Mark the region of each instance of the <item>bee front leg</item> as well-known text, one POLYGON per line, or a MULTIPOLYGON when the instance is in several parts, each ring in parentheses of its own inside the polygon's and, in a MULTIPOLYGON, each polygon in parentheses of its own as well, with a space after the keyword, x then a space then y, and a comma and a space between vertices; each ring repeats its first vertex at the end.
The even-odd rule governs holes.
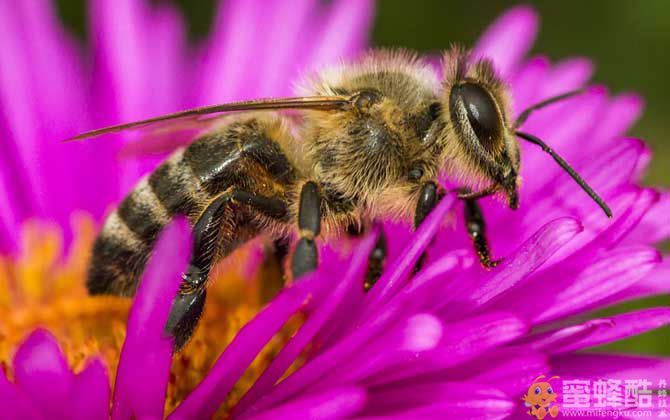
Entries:
POLYGON ((292 275, 294 280, 312 271, 316 268, 318 260, 318 254, 315 239, 320 234, 321 214, 321 205, 322 199, 317 184, 312 181, 308 181, 303 186, 301 190, 298 213, 298 224, 300 237, 293 254, 291 262, 292 275))
POLYGON ((491 253, 486 234, 486 226, 483 213, 476 199, 464 199, 465 206, 464 217, 467 231, 482 266, 488 269, 496 267, 502 260, 492 260, 491 253))

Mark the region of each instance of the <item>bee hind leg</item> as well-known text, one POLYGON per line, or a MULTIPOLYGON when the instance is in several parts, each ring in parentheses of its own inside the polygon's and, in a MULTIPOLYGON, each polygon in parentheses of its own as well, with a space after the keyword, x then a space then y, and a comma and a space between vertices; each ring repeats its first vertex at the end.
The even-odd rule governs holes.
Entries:
POLYGON ((186 271, 182 276, 182 282, 179 292, 172 305, 164 331, 168 335, 174 338, 174 345, 175 351, 179 350, 187 343, 194 331, 203 312, 206 298, 206 285, 212 265, 215 261, 222 225, 229 216, 231 203, 244 205, 270 216, 278 218, 284 217, 286 210, 285 203, 277 199, 259 196, 243 191, 231 191, 221 195, 208 206, 193 226, 193 250, 190 263, 186 271))
POLYGON ((205 286, 214 257, 219 230, 225 215, 225 210, 231 199, 231 194, 224 194, 207 207, 193 227, 193 248, 191 260, 186 271, 182 276, 182 282, 178 295, 174 301, 164 330, 166 334, 174 338, 175 351, 181 349, 190 338, 202 314, 206 298, 205 286))

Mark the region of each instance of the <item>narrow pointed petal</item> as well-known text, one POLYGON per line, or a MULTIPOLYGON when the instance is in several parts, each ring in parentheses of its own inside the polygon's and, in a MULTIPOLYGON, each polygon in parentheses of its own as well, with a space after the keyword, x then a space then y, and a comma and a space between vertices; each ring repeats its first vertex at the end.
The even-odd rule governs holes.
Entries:
POLYGON ((411 242, 400 257, 390 266, 367 295, 367 308, 370 311, 394 294, 404 283, 404 282, 414 268, 421 255, 428 245, 443 221, 446 214, 451 208, 455 201, 454 197, 450 194, 442 199, 438 206, 434 208, 418 229, 411 242))
POLYGON ((528 331, 528 324, 514 315, 496 312, 469 318, 465 321, 440 324, 438 318, 425 329, 429 332, 427 345, 419 351, 405 353, 401 351, 393 352, 383 347, 382 343, 394 342, 383 337, 377 342, 368 345, 348 363, 347 368, 339 372, 338 382, 345 383, 352 381, 362 380, 363 372, 367 372, 367 383, 378 384, 400 381, 410 381, 414 378, 439 372, 477 358, 489 351, 519 338, 528 331))
POLYGON ((71 388, 69 401, 67 405, 70 418, 74 420, 82 420, 95 419, 104 420, 109 418, 110 397, 111 391, 109 380, 104 362, 97 358, 90 361, 82 372, 75 377, 74 382, 71 388))
POLYGON ((343 57, 350 57, 361 51, 368 43, 375 3, 371 0, 337 0, 331 4, 325 22, 316 37, 320 41, 316 42, 317 47, 305 65, 306 69, 313 70, 327 65, 331 65, 343 57))
POLYGON ((660 193, 659 200, 643 217, 641 221, 636 225, 624 242, 627 244, 638 244, 657 243, 670 238, 670 192, 666 191, 660 193))
POLYGON ((598 319, 590 320, 583 324, 568 327, 548 333, 534 339, 530 343, 533 348, 546 351, 551 354, 565 353, 596 346, 623 339, 670 324, 670 308, 651 308, 627 313, 604 319, 598 319))
POLYGON ((307 361, 301 368, 275 386, 273 392, 263 398, 250 408, 255 412, 270 407, 299 392, 319 381, 327 374, 338 368, 348 360, 349 356, 365 345, 369 340, 385 331, 400 314, 401 305, 394 303, 386 307, 377 315, 369 320, 364 328, 356 328, 353 332, 307 361))
POLYGON ((7 419, 15 420, 24 419, 46 419, 47 417, 38 412, 37 408, 24 393, 19 387, 9 381, 2 370, 0 370, 0 410, 7 419))
POLYGON ((626 380, 624 379, 640 378, 649 380, 656 385, 660 379, 667 381, 667 375, 670 370, 670 358, 635 356, 617 355, 602 353, 588 353, 586 354, 570 354, 557 356, 552 358, 552 375, 558 375, 562 377, 573 378, 596 379, 605 378, 626 380))
POLYGON ((600 144, 613 138, 625 135, 632 126, 638 119, 644 107, 644 101, 638 94, 622 94, 613 98, 608 105, 607 111, 599 120, 593 134, 593 140, 600 144))
POLYGON ((364 274, 367 267, 368 257, 375 243, 377 235, 369 235, 362 244, 360 244, 350 263, 349 268, 343 279, 337 283, 325 302, 316 309, 296 334, 285 346, 240 402, 236 409, 242 411, 260 396, 266 394, 270 389, 295 360, 342 303, 344 298, 352 287, 360 286, 360 281, 364 274))
POLYGON ((410 390, 403 386, 377 390, 370 393, 370 406, 377 409, 365 411, 365 414, 382 416, 386 414, 400 413, 409 418, 419 418, 432 415, 438 418, 498 418, 510 413, 514 409, 515 405, 508 396, 496 388, 491 386, 465 382, 443 382, 414 385, 410 390))
POLYGON ((504 76, 510 74, 529 50, 535 39, 538 26, 538 18, 535 10, 527 6, 518 6, 509 10, 496 20, 484 33, 480 38, 474 50, 474 56, 479 57, 488 57, 493 61, 497 70, 504 76))
POLYGON ((510 83, 511 87, 513 101, 512 105, 515 118, 528 107, 542 100, 540 96, 540 88, 544 78, 546 78, 551 66, 549 59, 543 56, 534 57, 529 60, 517 71, 512 74, 510 83))
POLYGON ((610 299, 613 302, 617 302, 630 299, 653 296, 663 294, 670 294, 670 270, 670 258, 666 257, 665 258, 662 263, 659 264, 647 275, 643 279, 624 291, 614 296, 610 299))
POLYGON ((66 404, 70 389, 74 380, 74 374, 71 372, 63 353, 55 339, 49 332, 40 329, 32 333, 20 347, 13 360, 13 365, 16 384, 29 396, 37 409, 47 417, 58 417, 67 412, 66 404))
POLYGON ((251 420, 270 420, 288 418, 299 420, 299 419, 310 420, 324 420, 348 418, 360 411, 367 399, 367 394, 364 388, 356 387, 348 387, 346 388, 337 388, 316 394, 307 395, 293 400, 277 407, 255 415, 249 418, 251 420))
POLYGON ((192 419, 208 417, 212 416, 218 408, 225 400, 230 391, 256 356, 285 323, 304 303, 311 291, 308 278, 283 291, 263 310, 251 321, 242 328, 231 343, 217 360, 209 374, 187 398, 180 405, 170 417, 176 419, 192 419))
POLYGON ((171 364, 173 344, 172 339, 164 335, 164 329, 173 300, 177 293, 181 280, 181 276, 187 265, 191 249, 191 242, 188 223, 185 219, 176 219, 161 235, 141 280, 128 321, 126 337, 121 354, 116 378, 112 414, 113 419, 124 419, 148 416, 163 417, 165 393, 171 364))
MULTIPOLYGON (((591 264, 566 287, 562 287, 558 290, 547 289, 542 291, 540 295, 535 294, 533 298, 537 303, 523 308, 524 312, 534 309, 538 310, 533 314, 529 314, 535 323, 544 322, 597 307, 610 296, 635 284, 651 271, 660 261, 660 256, 657 250, 646 248, 634 248, 617 250, 610 253, 604 258, 591 264), (542 301, 543 309, 537 306, 542 301)), ((522 306, 522 302, 518 302, 519 306, 522 306)))
POLYGON ((479 307, 514 286, 539 267, 557 250, 563 246, 582 230, 582 226, 578 221, 568 218, 563 218, 549 223, 541 229, 500 266, 498 270, 487 279, 482 282, 481 286, 475 289, 471 296, 475 306, 479 307))
POLYGON ((510 347, 500 348, 487 353, 486 358, 479 358, 458 367, 450 372, 450 376, 457 378, 467 378, 472 382, 486 384, 497 387, 508 395, 515 396, 538 376, 538 372, 550 372, 549 359, 547 355, 527 349, 520 351, 511 344, 510 347))

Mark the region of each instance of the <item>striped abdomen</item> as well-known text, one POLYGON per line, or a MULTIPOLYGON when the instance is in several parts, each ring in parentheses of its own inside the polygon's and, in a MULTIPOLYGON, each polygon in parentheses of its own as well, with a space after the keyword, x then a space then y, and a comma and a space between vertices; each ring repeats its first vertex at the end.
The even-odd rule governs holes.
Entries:
MULTIPOLYGON (((161 230, 177 215, 187 215, 192 225, 214 199, 232 188, 287 200, 286 192, 295 180, 297 174, 287 159, 279 142, 285 143, 286 139, 276 138, 286 134, 277 119, 262 120, 252 119, 228 125, 220 131, 205 136, 195 141, 184 150, 178 151, 162 164, 149 176, 141 181, 134 190, 107 219, 94 245, 87 285, 91 294, 108 294, 133 295, 140 276, 161 230)), ((221 230, 219 254, 226 255, 240 244, 258 233, 262 223, 242 205, 228 208, 221 230)))

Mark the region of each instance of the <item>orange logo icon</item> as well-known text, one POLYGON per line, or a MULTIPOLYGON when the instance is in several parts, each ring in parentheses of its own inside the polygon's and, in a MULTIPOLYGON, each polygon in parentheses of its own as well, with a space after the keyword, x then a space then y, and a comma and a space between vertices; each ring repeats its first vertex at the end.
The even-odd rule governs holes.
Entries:
POLYGON ((545 375, 540 375, 534 380, 527 393, 522 399, 528 409, 527 414, 531 415, 540 420, 545 418, 549 414, 554 418, 558 415, 559 407, 555 404, 557 399, 558 395, 553 389, 549 381, 560 377, 554 376, 550 378, 545 382, 537 382, 541 379, 545 378, 545 375))

